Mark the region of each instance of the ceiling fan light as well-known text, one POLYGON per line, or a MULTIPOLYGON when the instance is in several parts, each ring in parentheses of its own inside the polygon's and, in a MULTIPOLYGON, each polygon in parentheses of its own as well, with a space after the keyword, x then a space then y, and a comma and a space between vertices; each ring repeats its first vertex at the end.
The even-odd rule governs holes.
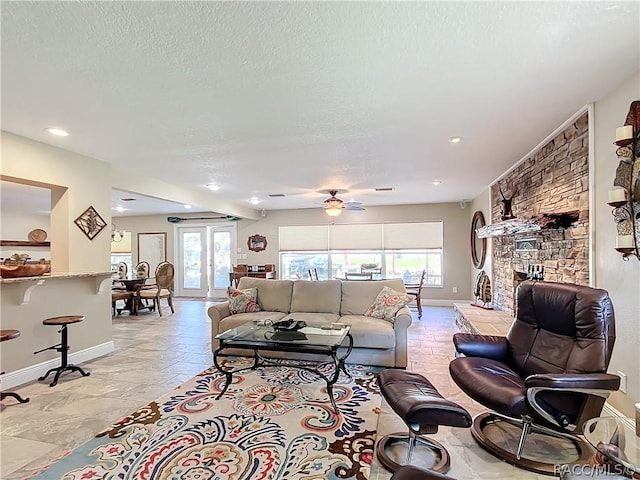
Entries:
POLYGON ((330 207, 325 209, 325 213, 329 216, 334 217, 340 215, 342 211, 342 209, 338 207, 330 206, 330 207))
POLYGON ((343 203, 343 201, 338 199, 329 199, 324 202, 327 207, 334 208, 341 208, 341 206, 343 203))

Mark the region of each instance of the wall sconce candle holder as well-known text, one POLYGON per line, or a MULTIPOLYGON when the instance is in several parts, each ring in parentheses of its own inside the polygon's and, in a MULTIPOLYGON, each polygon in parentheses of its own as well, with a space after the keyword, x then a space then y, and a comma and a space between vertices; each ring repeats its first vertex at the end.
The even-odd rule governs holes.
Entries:
POLYGON ((620 253, 625 261, 633 254, 640 260, 640 101, 633 101, 624 126, 616 129, 616 135, 614 144, 618 146, 616 153, 619 161, 614 182, 614 187, 609 193, 609 205, 613 208, 612 212, 616 225, 617 232, 615 250, 620 253))

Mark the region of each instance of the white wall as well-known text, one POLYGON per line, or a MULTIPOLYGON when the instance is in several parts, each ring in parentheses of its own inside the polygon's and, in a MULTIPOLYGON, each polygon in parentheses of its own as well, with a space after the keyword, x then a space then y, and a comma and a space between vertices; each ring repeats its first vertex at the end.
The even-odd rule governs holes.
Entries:
POLYGON ((612 144, 615 134, 615 128, 623 125, 631 102, 640 99, 640 72, 636 74, 594 105, 595 137, 595 210, 592 214, 592 221, 595 221, 595 286, 608 290, 615 308, 617 337, 612 361, 610 367, 611 372, 622 371, 627 375, 628 395, 617 392, 612 395, 609 402, 616 408, 628 416, 634 416, 633 404, 640 401, 640 337, 638 333, 640 326, 640 262, 637 257, 632 257, 627 261, 623 261, 621 255, 614 250, 616 229, 608 200, 608 191, 612 188, 618 161, 615 152, 616 147, 612 144))
MULTIPOLYGON (((459 203, 444 203, 374 207, 367 207, 365 211, 345 211, 334 220, 336 224, 443 221, 444 237, 444 253, 443 288, 426 288, 422 294, 423 302, 436 301, 460 301, 472 299, 469 263, 470 259, 469 242, 470 214, 468 205, 462 210, 459 203), (458 293, 452 293, 453 287, 457 287, 458 293)), ((243 220, 238 221, 238 246, 247 257, 238 263, 279 265, 278 227, 289 225, 315 225, 328 224, 332 221, 321 208, 313 209, 281 210, 267 211, 267 216, 257 221, 243 220), (247 247, 247 239, 256 233, 267 237, 267 250, 259 252, 250 252, 247 247)))
MULTIPOLYGON (((491 224, 491 203, 490 188, 487 188, 473 200, 469 209, 469 226, 470 228, 473 215, 476 211, 481 211, 483 214, 487 224, 491 224)), ((475 286, 475 280, 478 273, 482 270, 488 275, 491 281, 493 281, 492 274, 492 238, 487 238, 487 251, 484 265, 482 269, 476 269, 471 261, 471 293, 473 296, 473 290, 475 286)))
MULTIPOLYGON (((470 221, 469 208, 461 209, 459 203, 411 205, 376 207, 369 207, 364 211, 346 211, 334 220, 336 224, 357 223, 443 221, 444 235, 444 255, 443 288, 429 288, 421 295, 425 304, 431 300, 451 302, 468 300, 472 298, 471 290, 470 271, 468 267, 470 256, 468 243, 470 221), (458 288, 458 293, 454 294, 451 290, 454 286, 458 288)), ((318 225, 330 223, 330 219, 321 208, 314 209, 280 210, 268 211, 266 216, 257 221, 244 219, 237 222, 237 246, 247 258, 238 260, 238 263, 255 264, 274 264, 279 268, 279 250, 278 227, 288 225, 318 225), (264 235, 267 239, 267 250, 259 252, 248 251, 247 241, 250 236, 256 234, 264 235)), ((174 263, 174 225, 167 222, 165 214, 156 216, 120 217, 116 219, 117 228, 132 232, 132 241, 133 263, 137 263, 137 232, 167 232, 167 260, 174 263)), ((210 223, 229 223, 220 221, 213 221, 210 223)), ((193 214, 192 216, 207 216, 202 214, 193 214)))
POLYGON ((50 231, 52 271, 56 273, 66 272, 109 271, 111 208, 111 168, 110 164, 101 161, 5 132, 2 132, 2 162, 0 172, 4 180, 45 187, 52 189, 51 216, 50 231), (106 228, 92 240, 88 239, 77 226, 72 222, 90 206, 93 206, 107 224, 106 228))
MULTIPOLYGON (((0 176, 5 180, 48 188, 52 190, 51 215, 47 230, 51 246, 52 273, 110 272, 110 243, 111 203, 110 164, 8 133, 2 132, 0 176), (92 241, 74 224, 74 220, 89 207, 93 206, 108 225, 92 241)), ((9 373, 18 369, 29 370, 31 375, 40 376, 32 367, 42 361, 55 358, 59 354, 52 350, 33 356, 33 350, 59 342, 58 329, 42 326, 43 319, 53 316, 80 314, 87 318, 81 324, 71 327, 71 353, 88 350, 86 359, 105 354, 114 348, 112 342, 111 300, 108 287, 101 292, 95 277, 79 279, 46 278, 43 285, 35 287, 27 304, 21 304, 25 283, 2 283, 2 294, 0 298, 0 313, 3 327, 21 330, 21 338, 2 347, 2 366, 9 373)), ((2 218, 10 217, 12 212, 2 210, 2 218)))
MULTIPOLYGON (((2 208, 0 219, 0 229, 2 240, 23 241, 28 241, 29 232, 35 229, 41 229, 48 233, 50 230, 50 215, 45 215, 27 214, 8 211, 2 208)), ((43 258, 50 261, 50 248, 46 247, 2 246, 0 249, 0 257, 7 258, 16 253, 28 253, 33 261, 43 258)), ((51 240, 47 237, 47 241, 51 240)))

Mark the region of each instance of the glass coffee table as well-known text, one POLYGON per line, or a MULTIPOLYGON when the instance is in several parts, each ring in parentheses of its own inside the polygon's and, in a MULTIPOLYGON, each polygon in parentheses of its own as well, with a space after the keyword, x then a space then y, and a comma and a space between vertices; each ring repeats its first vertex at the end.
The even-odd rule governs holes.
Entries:
POLYGON ((276 361, 263 357, 260 352, 268 351, 304 353, 328 356, 328 360, 324 362, 311 362, 287 364, 288 367, 299 368, 313 373, 325 380, 329 398, 335 412, 339 414, 333 394, 333 386, 337 381, 341 371, 348 375, 345 366, 345 361, 353 349, 353 339, 350 333, 350 326, 336 323, 323 325, 310 324, 299 330, 293 331, 277 330, 272 326, 259 325, 260 321, 250 321, 235 328, 230 329, 217 335, 219 346, 214 352, 213 359, 216 369, 226 376, 225 385, 216 399, 220 398, 226 391, 232 380, 233 374, 244 370, 255 369, 260 366, 279 365, 276 361), (228 349, 248 349, 254 351, 254 360, 253 365, 234 369, 225 369, 219 362, 220 357, 231 356, 223 352, 228 349), (337 351, 346 338, 348 342, 346 354, 338 356, 337 351), (326 374, 321 371, 320 366, 333 364, 332 373, 326 374))
POLYGON ((583 430, 584 437, 597 451, 602 456, 605 463, 609 462, 615 466, 624 467, 612 469, 616 472, 630 477, 639 478, 640 472, 640 440, 633 427, 635 423, 634 419, 630 419, 615 417, 599 417, 588 420, 584 425, 583 430))

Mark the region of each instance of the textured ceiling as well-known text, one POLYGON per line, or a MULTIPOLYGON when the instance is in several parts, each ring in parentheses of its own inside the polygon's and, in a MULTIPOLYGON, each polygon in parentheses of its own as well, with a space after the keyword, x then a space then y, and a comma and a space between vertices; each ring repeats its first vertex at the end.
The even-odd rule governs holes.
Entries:
POLYGON ((349 190, 340 196, 373 205, 458 201, 472 198, 585 104, 598 100, 640 68, 639 2, 6 2, 2 2, 2 129, 113 163, 134 176, 151 176, 183 187, 200 189, 210 181, 224 186, 210 196, 246 205, 252 195, 262 200, 258 209, 313 207, 329 195, 322 191, 332 188, 349 190), (64 127, 72 136, 54 139, 43 130, 50 126, 64 127), (374 187, 394 187, 394 192, 370 192, 374 187), (464 139, 454 146, 446 139, 458 134, 464 139), (285 193, 285 198, 268 198, 273 193, 285 193))

